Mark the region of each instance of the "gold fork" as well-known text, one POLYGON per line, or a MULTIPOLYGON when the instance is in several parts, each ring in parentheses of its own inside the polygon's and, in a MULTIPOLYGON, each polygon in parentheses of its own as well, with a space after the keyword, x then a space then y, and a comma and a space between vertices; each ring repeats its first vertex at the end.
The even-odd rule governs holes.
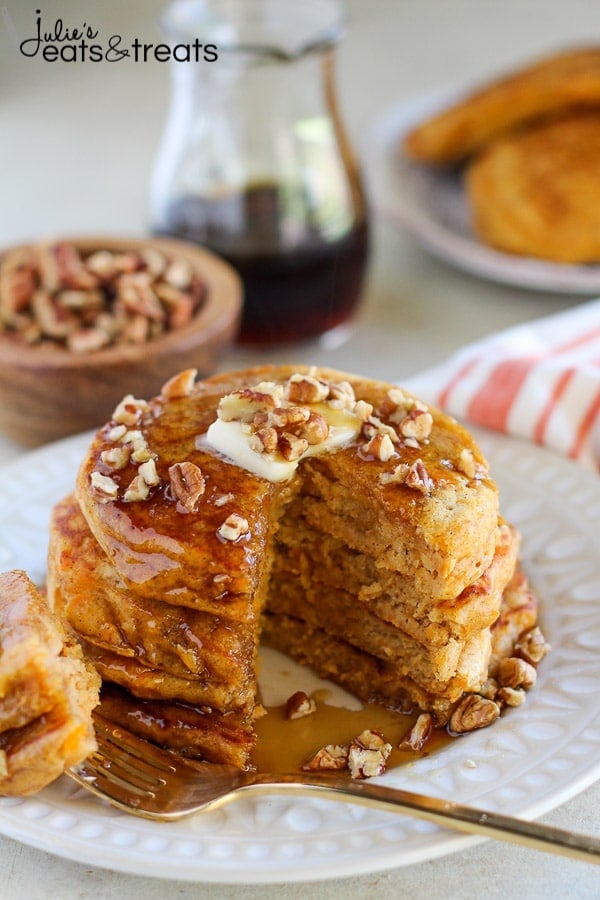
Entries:
POLYGON ((598 864, 600 860, 600 839, 573 833, 545 825, 478 809, 452 802, 328 773, 270 774, 241 771, 233 766, 198 762, 185 759, 170 751, 164 751, 116 726, 94 713, 98 750, 81 764, 68 770, 68 775, 86 789, 124 811, 153 820, 169 821, 220 807, 243 793, 290 792, 344 800, 385 809, 395 809, 409 815, 460 831, 494 838, 598 864))

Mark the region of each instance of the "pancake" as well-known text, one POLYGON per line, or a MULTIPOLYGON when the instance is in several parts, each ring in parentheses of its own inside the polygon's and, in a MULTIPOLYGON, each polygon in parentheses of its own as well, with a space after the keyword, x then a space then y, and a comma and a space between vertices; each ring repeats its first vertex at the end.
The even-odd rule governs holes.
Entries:
POLYGON ((61 624, 50 612, 46 601, 23 571, 0 573, 0 794, 21 796, 34 793, 61 775, 67 767, 82 761, 96 747, 91 715, 92 709, 98 704, 100 680, 96 672, 84 659, 77 643, 63 631, 61 624))
POLYGON ((570 264, 594 263, 600 260, 600 109, 573 114, 500 139, 488 147, 468 165, 465 180, 475 233, 485 242, 502 251, 570 264))
POLYGON ((431 164, 448 166, 462 163, 491 142, 504 135, 545 119, 556 117, 575 110, 600 108, 600 48, 593 46, 573 49, 551 55, 531 65, 527 65, 504 77, 500 77, 418 125, 403 140, 403 153, 412 159, 431 164))

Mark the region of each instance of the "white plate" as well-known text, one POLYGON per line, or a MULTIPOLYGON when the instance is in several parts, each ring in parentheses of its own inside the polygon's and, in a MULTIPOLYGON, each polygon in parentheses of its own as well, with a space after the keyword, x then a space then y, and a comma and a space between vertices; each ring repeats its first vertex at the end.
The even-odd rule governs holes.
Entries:
MULTIPOLYGON (((523 529, 525 566, 543 600, 543 627, 554 650, 540 665, 537 684, 524 707, 508 711, 494 726, 452 742, 435 755, 383 776, 384 783, 530 818, 555 807, 594 781, 600 774, 600 573, 598 536, 600 532, 600 481, 574 465, 544 450, 487 432, 480 436, 502 490, 504 514, 523 529)), ((461 835, 403 816, 335 802, 273 795, 269 800, 244 798, 222 810, 175 823, 160 824, 126 815, 95 800, 64 776, 35 797, 23 799, 0 798, 0 832, 25 843, 80 862, 131 873, 202 882, 247 883, 312 880, 364 873, 421 861, 464 848, 481 839, 461 835)), ((75 471, 89 437, 78 436, 30 453, 0 470, 0 568, 24 567, 37 582, 44 578, 48 514, 53 503, 71 489, 75 471)), ((311 676, 276 654, 268 654, 261 680, 284 697, 303 680, 311 690, 311 676)))
POLYGON ((412 162, 402 156, 400 147, 403 135, 434 112, 447 106, 464 93, 453 89, 438 92, 412 101, 385 114, 375 126, 371 145, 367 151, 367 157, 375 157, 378 164, 372 168, 377 174, 370 185, 375 207, 395 223, 403 227, 434 255, 459 268, 493 281, 538 290, 586 295, 600 294, 600 265, 572 265, 549 262, 500 252, 484 245, 474 236, 470 224, 470 214, 459 170, 441 170, 412 162))

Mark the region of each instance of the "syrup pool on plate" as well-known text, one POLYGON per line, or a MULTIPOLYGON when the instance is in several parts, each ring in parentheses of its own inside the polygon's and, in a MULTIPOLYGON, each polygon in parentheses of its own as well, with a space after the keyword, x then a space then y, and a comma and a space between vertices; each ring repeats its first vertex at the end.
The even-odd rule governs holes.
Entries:
POLYGON ((400 713, 375 703, 366 704, 359 709, 353 709, 327 704, 317 691, 315 712, 297 719, 286 719, 285 705, 266 707, 268 713, 257 720, 255 727, 258 738, 253 757, 254 763, 259 771, 277 773, 301 771, 302 767, 322 747, 328 744, 345 744, 365 730, 377 731, 394 747, 386 765, 388 769, 412 762, 441 748, 452 739, 444 729, 434 729, 421 751, 399 750, 398 746, 411 729, 417 716, 400 713))

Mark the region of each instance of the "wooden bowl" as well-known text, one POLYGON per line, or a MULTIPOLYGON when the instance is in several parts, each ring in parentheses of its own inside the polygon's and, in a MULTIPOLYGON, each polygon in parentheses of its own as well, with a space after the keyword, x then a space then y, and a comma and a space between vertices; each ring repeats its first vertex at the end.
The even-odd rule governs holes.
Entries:
POLYGON ((178 371, 196 367, 200 378, 210 374, 235 338, 239 329, 243 292, 239 276, 228 264, 212 253, 186 242, 168 239, 138 239, 100 237, 64 238, 85 255, 101 248, 118 253, 153 247, 170 257, 187 259, 207 286, 207 295, 202 306, 188 325, 167 332, 140 345, 116 345, 83 354, 75 353, 61 347, 30 346, 14 340, 8 332, 0 333, 0 432, 24 446, 33 447, 64 436, 97 427, 107 421, 118 402, 127 394, 147 399, 157 394, 165 381, 178 371))

